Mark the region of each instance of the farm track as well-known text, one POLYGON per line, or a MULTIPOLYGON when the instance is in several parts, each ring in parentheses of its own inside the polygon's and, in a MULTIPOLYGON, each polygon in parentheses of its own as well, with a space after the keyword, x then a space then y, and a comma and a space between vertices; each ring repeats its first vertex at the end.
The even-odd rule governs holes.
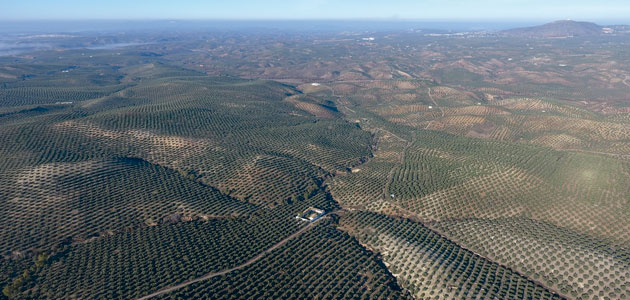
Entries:
MULTIPOLYGON (((525 275, 507 265, 502 263, 498 260, 496 258, 484 255, 466 247, 459 241, 453 239, 441 231, 437 229, 428 221, 417 215, 416 213, 403 208, 397 205, 393 205, 407 216, 398 216, 403 218, 407 218, 411 217, 414 221, 424 225, 430 230, 442 237, 452 242, 459 247, 472 253, 488 261, 495 263, 524 277, 558 295, 567 299, 572 299, 567 295, 565 295, 558 290, 552 288, 546 285, 542 282, 525 275)), ((383 195, 385 202, 390 197, 388 194, 389 186, 393 178, 393 176, 398 166, 403 164, 405 159, 405 155, 408 149, 413 143, 415 139, 415 136, 409 141, 381 128, 376 128, 377 131, 381 131, 387 133, 401 141, 406 143, 399 158, 399 165, 392 167, 388 174, 385 185, 383 188, 383 195)), ((428 91, 428 95, 435 108, 439 109, 441 114, 442 119, 445 115, 444 110, 440 107, 432 96, 431 89, 429 86, 428 91)), ((429 122, 424 129, 427 130, 436 119, 429 122)), ((611 153, 589 152, 599 154, 616 155, 611 153)), ((334 96, 334 91, 331 87, 326 87, 332 90, 334 96)), ((364 245, 363 246, 374 251, 376 251, 364 245)), ((629 76, 626 80, 630 79, 629 76)))
MULTIPOLYGON (((428 94, 429 98, 431 101, 435 106, 435 107, 439 109, 441 113, 441 114, 442 119, 445 115, 444 111, 442 109, 437 103, 434 99, 431 94, 431 89, 429 86, 428 90, 428 94)), ((425 128, 426 131, 430 126, 434 120, 431 120, 427 125, 425 128)))
POLYGON ((575 152, 585 153, 590 154, 594 154, 610 156, 624 158, 630 158, 630 155, 624 154, 612 153, 606 152, 592 151, 577 149, 556 149, 556 151, 575 152))
POLYGON ((628 81, 630 80, 630 76, 626 75, 625 76, 625 77, 623 81, 622 81, 626 86, 630 87, 630 83, 628 81))
POLYGON ((392 167, 387 176, 385 184, 383 188, 383 194, 384 200, 388 200, 388 193, 389 187, 396 169, 404 163, 406 151, 412 145, 414 140, 413 141, 413 137, 412 140, 407 142, 401 153, 398 165, 392 167))
MULTIPOLYGON (((197 278, 183 282, 173 286, 165 287, 148 295, 138 298, 138 300, 149 299, 179 290, 195 283, 201 282, 245 268, 257 262, 273 251, 279 248, 291 240, 296 238, 316 225, 322 219, 329 218, 329 214, 346 210, 344 208, 330 212, 326 216, 308 224, 294 233, 248 260, 242 264, 231 268, 216 272, 209 273, 197 278)), ((416 222, 423 224, 432 231, 452 242, 459 247, 487 260, 495 263, 513 271, 518 274, 522 274, 507 265, 502 264, 494 258, 476 252, 466 247, 458 241, 453 239, 444 233, 431 226, 431 222, 423 219, 415 213, 396 205, 394 206, 408 216, 398 216, 405 218, 411 217, 416 222)), ((407 151, 413 144, 416 136, 412 136, 411 140, 403 138, 383 128, 375 128, 376 131, 380 131, 390 135, 400 141, 406 143, 399 157, 399 162, 389 171, 383 191, 384 200, 387 201, 390 197, 388 191, 394 175, 398 167, 404 163, 407 151)), ((445 113, 432 96, 431 88, 429 86, 428 91, 429 100, 433 103, 434 107, 440 111, 441 118, 445 117, 445 113)), ((564 297, 560 292, 549 287, 537 280, 535 280, 528 276, 522 275, 525 277, 555 293, 564 297)), ((599 152, 576 150, 578 149, 566 149, 565 151, 574 151, 607 155, 624 156, 618 154, 599 152)), ((347 81, 334 81, 330 83, 374 82, 386 80, 349 80, 347 81)), ((331 97, 338 99, 344 96, 336 95, 334 88, 323 83, 321 86, 331 91, 331 97)), ((433 122, 439 118, 435 118, 427 123, 424 130, 428 130, 433 122)), ((342 104, 340 105, 349 111, 354 112, 354 111, 342 104)), ((628 81, 630 77, 626 77, 624 84, 629 85, 628 81)), ((366 245, 362 245, 369 249, 366 245)))
POLYGON ((377 131, 381 131, 386 133, 390 135, 403 142, 409 142, 408 140, 401 137, 385 129, 377 127, 377 128, 374 129, 377 131))
MULTIPOLYGON (((335 94, 335 89, 327 85, 322 85, 322 87, 324 87, 330 90, 331 92, 331 97, 338 99, 342 97, 335 94)), ((337 103, 347 110, 353 112, 351 113, 356 113, 355 111, 349 108, 345 105, 340 103, 337 103)))
MULTIPOLYGON (((495 257, 477 252, 475 250, 465 246, 466 245, 459 240, 455 239, 433 226, 434 221, 427 220, 417 214, 417 213, 401 207, 397 204, 393 204, 401 214, 389 215, 391 214, 384 214, 390 217, 402 219, 407 219, 422 225, 439 236, 453 243, 458 247, 467 251, 481 258, 510 270, 545 288, 551 292, 560 296, 566 299, 574 299, 567 295, 562 293, 562 292, 547 285, 541 281, 526 275, 519 270, 512 267, 507 264, 503 263, 495 257)), ((374 252, 378 253, 377 249, 361 244, 366 248, 374 252)), ((345 207, 341 210, 344 211, 345 207)))
MULTIPOLYGON (((483 254, 475 251, 475 250, 468 247, 458 239, 455 239, 444 232, 433 226, 434 221, 427 220, 417 214, 417 213, 404 208, 396 204, 392 204, 396 207, 396 209, 403 214, 392 215, 384 214, 391 217, 410 220, 423 225, 429 230, 441 237, 451 242, 460 248, 471 252, 471 253, 488 261, 510 270, 524 277, 554 293, 566 299, 574 299, 569 296, 556 289, 550 287, 541 281, 526 275, 519 270, 512 267, 507 264, 503 263, 498 259, 492 256, 483 254)), ((375 252, 379 251, 365 245, 363 246, 375 252)))
MULTIPOLYGON (((519 268, 508 263, 503 262, 497 257, 476 252, 472 249, 467 247, 466 244, 443 232, 433 226, 432 221, 423 219, 418 213, 405 209, 393 203, 396 213, 387 213, 382 211, 379 213, 392 217, 398 217, 411 220, 422 224, 435 233, 444 238, 452 242, 458 247, 468 251, 484 259, 514 272, 522 276, 556 294, 567 299, 574 299, 574 297, 551 286, 541 280, 535 279, 527 275, 519 268)), ((382 193, 384 201, 390 200, 389 188, 393 181, 393 177, 405 160, 406 154, 415 139, 415 135, 411 137, 411 141, 396 135, 383 128, 375 127, 373 131, 380 131, 393 137, 401 142, 405 143, 401 153, 394 158, 400 162, 394 164, 388 172, 382 193)), ((627 159, 630 155, 577 149, 554 149, 558 151, 575 152, 608 156, 627 159)), ((331 91, 332 97, 337 99, 343 97, 335 95, 335 91, 333 87, 324 85, 328 83, 352 83, 373 82, 390 81, 388 80, 347 80, 345 81, 338 81, 322 82, 321 86, 331 91)), ((440 118, 445 118, 445 111, 440 107, 432 95, 431 87, 428 87, 428 96, 435 109, 439 109, 441 117, 436 117, 430 120, 423 129, 428 131, 434 122, 440 118)), ((343 205, 344 209, 370 211, 361 206, 352 207, 343 205)), ((622 82, 626 86, 630 87, 630 76, 626 75, 622 82)), ((345 109, 354 113, 355 112, 342 104, 339 105, 345 109)), ((361 245, 373 251, 379 252, 363 244, 361 245)), ((535 109, 534 104, 528 109, 535 109)))
MULTIPOLYGON (((419 223, 424 225, 430 230, 442 237, 452 242, 459 247, 472 253, 488 261, 495 263, 524 277, 558 295, 567 299, 572 299, 567 295, 565 295, 558 290, 552 288, 540 281, 536 280, 501 262, 495 258, 490 256, 484 255, 464 246, 460 241, 453 239, 433 226, 430 221, 425 220, 414 212, 407 210, 397 205, 393 205, 404 215, 397 217, 410 218, 419 223)), ((387 176, 386 182, 383 188, 383 196, 386 202, 390 196, 388 192, 390 184, 397 168, 404 163, 406 153, 408 149, 415 142, 415 136, 410 140, 405 139, 385 129, 376 127, 375 130, 386 133, 400 141, 406 143, 400 155, 398 164, 392 167, 387 176)), ((439 109, 441 118, 445 117, 444 111, 435 100, 432 95, 431 88, 428 88, 428 95, 435 108, 439 109)), ((584 151, 576 149, 566 149, 565 151, 572 151, 624 157, 624 155, 611 153, 588 151, 584 151)), ((370 82, 385 81, 383 80, 348 80, 346 81, 334 81, 330 83, 351 83, 370 82)), ((337 99, 342 97, 335 94, 334 88, 323 84, 321 85, 331 91, 332 97, 337 99)), ((220 275, 233 271, 232 269, 221 272, 211 277, 199 280, 195 280, 195 282, 211 278, 220 275)), ((439 118, 435 118, 427 123, 424 130, 428 130, 433 122, 439 118)), ((626 77, 623 83, 629 86, 630 77, 626 77)), ((375 250, 365 245, 362 246, 375 252, 375 250)), ((353 208, 346 207, 339 210, 342 211, 353 208)), ((344 105, 342 106, 347 110, 355 112, 344 105)), ((304 227, 301 231, 308 229, 304 227)), ((259 256, 264 256, 262 252, 259 256)))
MULTIPOLYGON (((401 138, 393 134, 388 131, 379 128, 379 129, 389 133, 401 140, 408 142, 403 149, 400 156, 399 165, 403 165, 407 149, 414 143, 414 138, 410 141, 401 138)), ((387 177, 385 186, 383 188, 383 196, 385 200, 387 200, 389 187, 390 183, 392 180, 395 171, 398 166, 393 166, 389 173, 387 177)), ((439 109, 441 113, 441 117, 444 117, 446 115, 442 109, 433 98, 431 94, 431 88, 428 88, 428 94, 431 101, 435 106, 435 107, 439 109)), ((434 120, 431 120, 424 129, 427 130, 430 126, 434 120)))
MULTIPOLYGON (((376 127, 375 130, 383 132, 388 134, 403 142, 406 142, 406 145, 403 150, 399 161, 399 165, 403 163, 406 150, 414 142, 403 138, 385 129, 376 127)), ((383 189, 383 195, 384 199, 387 199, 387 192, 389 184, 393 176, 396 166, 394 166, 390 171, 388 175, 386 180, 386 184, 383 189)), ((327 85, 321 85, 330 90, 332 94, 332 97, 337 98, 341 98, 341 96, 335 95, 334 88, 327 85)), ((355 112, 346 106, 341 104, 344 108, 350 111, 355 112)), ((337 82, 342 82, 340 81, 334 81, 337 82)), ((348 81, 343 81, 346 82, 348 81)))
MULTIPOLYGON (((209 273, 200 277, 170 287, 166 287, 148 295, 136 299, 141 300, 148 299, 178 290, 195 283, 211 279, 218 276, 224 275, 237 270, 242 269, 258 261, 266 255, 287 243, 289 241, 299 236, 315 226, 320 220, 328 218, 328 216, 324 216, 305 226, 299 230, 262 252, 248 260, 244 263, 235 267, 221 271, 209 273)), ((337 211, 333 211, 327 214, 335 213, 337 211)))
MULTIPOLYGON (((317 79, 292 78, 281 79, 279 78, 264 78, 264 80, 267 80, 288 83, 297 83, 318 82, 322 84, 339 83, 360 83, 383 82, 388 82, 393 80, 391 79, 369 79, 347 80, 341 80, 321 81, 317 81, 317 79)), ((406 80, 423 80, 428 81, 431 79, 423 78, 410 78, 406 80)), ((252 77, 248 79, 253 79, 252 77)))

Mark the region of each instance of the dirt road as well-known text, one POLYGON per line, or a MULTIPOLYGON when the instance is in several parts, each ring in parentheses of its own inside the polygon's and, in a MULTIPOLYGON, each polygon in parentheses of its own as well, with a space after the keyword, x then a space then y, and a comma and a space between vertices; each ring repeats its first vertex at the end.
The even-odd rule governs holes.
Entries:
MULTIPOLYGON (((445 115, 444 111, 442 109, 433 98, 431 94, 431 89, 429 86, 428 90, 428 94, 429 98, 434 105, 435 107, 439 109, 441 113, 441 117, 444 117, 445 115)), ((425 128, 425 130, 428 129, 434 120, 431 120, 427 125, 425 128)))
POLYGON ((611 156, 616 157, 626 158, 630 158, 630 155, 614 153, 605 152, 593 151, 578 149, 556 149, 554 150, 561 151, 574 152, 578 152, 590 154, 595 154, 611 156))
POLYGON ((148 299, 174 291, 180 289, 197 282, 208 280, 212 278, 226 274, 231 272, 237 270, 244 268, 254 263, 262 258, 267 254, 280 247, 286 243, 290 240, 295 238, 313 227, 317 223, 321 220, 327 218, 327 216, 325 216, 305 226, 296 232, 287 237, 244 263, 235 267, 217 272, 209 273, 201 277, 197 278, 181 283, 177 285, 164 288, 157 291, 146 296, 141 297, 136 300, 141 300, 148 299))
POLYGON ((407 150, 413 143, 414 140, 413 137, 411 141, 407 141, 407 143, 403 149, 399 158, 399 162, 398 165, 393 166, 391 170, 390 170, 386 179, 385 185, 383 187, 383 192, 384 200, 386 200, 390 198, 392 196, 388 194, 390 183, 391 182, 396 170, 398 166, 400 166, 404 163, 405 159, 405 155, 407 150))
MULTIPOLYGON (((386 201, 388 199, 392 196, 388 194, 389 188, 390 183, 396 170, 397 166, 393 166, 389 173, 387 177, 386 182, 383 188, 383 196, 386 201)), ((407 142, 401 153, 399 161, 399 165, 402 165, 404 163, 405 157, 407 150, 414 142, 414 138, 410 141, 405 140, 401 138, 400 139, 407 142)), ((428 94, 429 98, 434 105, 435 108, 439 109, 441 113, 441 117, 444 117, 446 115, 442 109, 433 98, 431 94, 431 88, 428 88, 428 94)), ((424 128, 426 131, 430 126, 434 120, 431 120, 424 128)))

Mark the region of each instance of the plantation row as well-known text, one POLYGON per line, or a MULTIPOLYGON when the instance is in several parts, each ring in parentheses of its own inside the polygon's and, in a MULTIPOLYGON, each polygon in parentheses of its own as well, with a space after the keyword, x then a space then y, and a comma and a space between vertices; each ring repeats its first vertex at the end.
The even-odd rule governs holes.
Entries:
POLYGON ((243 200, 258 204, 276 204, 301 194, 316 186, 325 174, 341 170, 358 163, 362 157, 369 155, 370 135, 341 120, 319 120, 303 112, 296 116, 294 107, 283 100, 291 88, 276 83, 257 81, 188 77, 151 80, 121 91, 114 96, 56 109, 45 107, 29 114, 33 118, 25 118, 24 113, 3 116, 5 126, 0 127, 2 143, 0 153, 7 153, 7 160, 0 162, 0 170, 30 168, 43 163, 80 161, 118 157, 138 157, 159 165, 174 169, 243 200))
POLYGON ((516 142, 528 142, 560 149, 577 149, 624 154, 629 154, 628 134, 630 128, 626 122, 587 110, 568 101, 556 100, 552 97, 534 98, 514 97, 511 93, 492 91, 492 93, 505 94, 497 100, 493 98, 492 94, 484 93, 482 97, 475 93, 444 86, 431 86, 427 83, 409 81, 371 83, 353 83, 351 89, 347 88, 345 83, 335 86, 338 95, 345 95, 354 106, 368 110, 392 123, 423 129, 441 131, 461 136, 469 136, 516 142), (410 84, 416 89, 411 90, 392 87, 394 82, 410 84), (444 112, 443 118, 440 111, 444 112))
MULTIPOLYGON (((125 82, 130 81, 134 82, 137 81, 153 79, 179 77, 198 77, 205 76, 205 74, 195 71, 166 64, 162 62, 154 61, 138 64, 134 64, 120 69, 120 72, 124 73, 124 77, 121 81, 125 82)), ((127 57, 132 58, 137 55, 137 52, 131 50, 127 57)), ((218 78, 217 83, 223 82, 218 78)), ((110 61, 110 58, 106 59, 110 61)))
POLYGON ((0 77, 0 89, 39 88, 50 88, 62 90, 66 88, 75 88, 79 91, 99 90, 103 88, 112 88, 125 85, 120 82, 124 75, 112 59, 126 59, 121 56, 114 57, 110 54, 106 61, 95 61, 80 50, 67 52, 62 56, 54 52, 39 52, 37 60, 25 59, 17 59, 0 60, 0 72, 12 74, 14 78, 6 77, 0 77))
POLYGON ((119 89, 118 85, 111 87, 86 89, 76 88, 48 87, 38 88, 40 87, 26 87, 7 89, 0 89, 0 107, 21 106, 43 104, 54 104, 58 102, 75 102, 102 97, 107 95, 119 89))
POLYGON ((178 222, 174 224, 164 224, 144 228, 134 231, 118 233, 91 241, 70 246, 62 246, 43 266, 31 275, 29 280, 15 288, 14 299, 64 299, 74 297, 82 299, 131 299, 145 295, 169 285, 173 285, 209 273, 231 268, 243 263, 300 229, 305 223, 295 219, 295 215, 312 205, 330 210, 334 208, 334 203, 321 193, 290 205, 282 205, 274 209, 257 211, 252 216, 233 219, 211 219, 207 221, 178 222))
POLYGON ((396 138, 390 134, 379 131, 376 135, 378 143, 378 149, 374 152, 374 156, 369 159, 368 163, 357 166, 352 172, 334 177, 329 184, 331 188, 331 192, 335 199, 344 207, 355 207, 368 208, 375 203, 375 200, 380 199, 384 197, 383 193, 389 178, 390 172, 400 161, 402 150, 407 142, 396 138))
POLYGON ((526 113, 532 114, 536 112, 540 112, 545 111, 554 113, 564 117, 585 119, 600 118, 597 114, 582 108, 573 105, 569 103, 551 99, 547 99, 517 98, 511 98, 492 102, 492 104, 508 109, 513 112, 526 113))
POLYGON ((309 117, 292 117, 293 106, 281 100, 288 88, 263 82, 228 82, 214 87, 203 81, 180 82, 173 80, 144 91, 141 87, 124 90, 136 99, 151 98, 151 104, 121 108, 95 114, 81 120, 56 124, 52 129, 70 139, 89 139, 92 144, 97 144, 102 148, 114 148, 128 156, 142 157, 149 161, 191 174, 203 182, 229 192, 234 196, 255 203, 265 204, 289 198, 316 184, 323 174, 319 168, 326 172, 333 172, 357 163, 361 157, 368 155, 369 135, 342 121, 334 120, 322 121, 309 117), (252 97, 242 96, 250 89, 252 97))
POLYGON ((462 248, 428 229, 422 225, 408 220, 398 220, 382 215, 366 212, 357 212, 341 218, 342 227, 364 244, 383 255, 383 260, 393 274, 398 278, 401 285, 410 291, 416 298, 424 299, 558 299, 562 298, 525 277, 462 248))
MULTIPOLYGON (((627 220, 628 216, 629 179, 630 165, 614 158, 589 154, 555 152, 545 148, 456 137, 435 132, 417 132, 415 143, 405 150, 403 164, 399 163, 401 142, 391 138, 379 139, 374 156, 355 173, 335 177, 330 184, 332 193, 342 205, 389 214, 419 217, 424 220, 444 220, 434 226, 466 247, 510 267, 575 299, 619 299, 627 296, 628 282, 627 264, 628 234, 627 220), (493 219, 517 215, 524 217, 497 224, 493 219), (467 217, 477 218, 475 222, 456 221, 467 217), (389 175, 391 179, 388 183, 370 178, 384 178, 389 175), (529 221, 527 217, 547 221, 545 222, 529 221)), ((399 234, 391 234, 390 239, 396 240, 399 234)))
MULTIPOLYGON (((353 166, 370 153, 371 135, 339 119, 320 120, 282 100, 293 89, 276 83, 229 79, 203 79, 187 77, 149 80, 102 97, 80 102, 78 97, 70 104, 9 107, 0 111, 0 205, 6 217, 0 223, 0 265, 8 270, 7 278, 0 278, 11 298, 133 298, 198 275, 235 266, 256 255, 302 226, 294 217, 310 205, 332 211, 335 204, 317 192, 324 176, 353 166), (11 268, 13 262, 31 262, 34 258, 38 262, 11 268)), ((147 70, 139 70, 133 76, 162 76, 147 70)))
POLYGON ((334 228, 328 221, 324 221, 298 238, 273 251, 260 261, 243 269, 191 285, 180 290, 166 294, 158 299, 327 299, 410 299, 409 295, 399 288, 394 278, 387 271, 375 255, 362 247, 356 240, 334 228))
POLYGON ((451 220, 437 223, 432 226, 478 253, 510 266, 528 276, 577 299, 628 299, 630 287, 630 251, 626 248, 612 248, 607 244, 589 237, 545 223, 521 218, 506 218, 494 220, 473 219, 467 220, 451 220))
POLYGON ((465 217, 494 218, 518 214, 543 220, 580 232, 603 238, 615 244, 627 244, 630 238, 628 234, 630 228, 622 221, 627 219, 630 193, 629 171, 630 165, 613 158, 595 155, 555 151, 541 147, 458 137, 436 132, 423 131, 417 133, 415 143, 405 149, 404 162, 400 164, 402 142, 392 137, 379 140, 374 156, 369 162, 359 167, 359 172, 337 177, 331 183, 331 191, 337 200, 344 205, 369 208, 375 212, 385 208, 382 201, 386 201, 407 211, 426 219, 440 220, 465 217))
POLYGON ((630 193, 630 177, 624 175, 630 171, 630 165, 615 159, 596 155, 551 151, 545 148, 449 136, 440 133, 422 132, 417 135, 416 143, 407 149, 404 162, 395 168, 387 194, 394 194, 393 202, 426 218, 437 220, 470 216, 494 218, 518 213, 570 228, 578 232, 600 237, 615 243, 627 244, 630 239, 628 232, 630 228, 622 221, 627 219, 630 193))
POLYGON ((221 216, 229 217, 243 215, 254 211, 257 207, 239 201, 222 194, 216 190, 185 178, 173 171, 136 159, 118 159, 116 160, 96 160, 83 162, 42 164, 36 167, 6 172, 0 176, 0 209, 5 212, 5 217, 0 220, 0 247, 2 255, 8 255, 13 251, 45 249, 67 238, 81 240, 96 236, 106 231, 115 231, 160 223, 165 218, 172 215, 187 218, 195 218, 221 216))
MULTIPOLYGON (((537 138, 561 134, 571 137, 577 141, 573 147, 559 147, 563 145, 548 145, 554 146, 560 149, 581 149, 590 150, 601 149, 601 151, 608 150, 605 148, 616 143, 627 144, 629 126, 620 122, 615 122, 611 120, 601 120, 598 118, 589 119, 575 118, 546 114, 534 115, 527 114, 507 116, 494 116, 489 119, 496 124, 504 125, 508 127, 511 135, 514 139, 521 138, 535 142, 537 138)), ((623 155, 628 152, 622 152, 623 155)))
MULTIPOLYGON (((616 299, 627 296, 628 282, 626 255, 630 239, 630 228, 627 224, 630 194, 630 165, 614 157, 555 151, 548 148, 518 143, 466 138, 435 132, 417 131, 413 145, 403 147, 406 142, 390 137, 378 138, 373 157, 356 172, 336 177, 330 182, 331 192, 342 206, 390 214, 440 221, 435 226, 467 248, 487 256, 555 289, 569 297, 583 299, 616 299), (499 226, 494 220, 515 216, 499 226), (462 218, 473 218, 477 223, 458 221, 462 218)), ((376 105, 374 99, 381 96, 364 95, 364 99, 355 91, 351 99, 362 107, 351 106, 362 128, 376 133, 380 137, 404 124, 424 128, 431 122, 429 129, 450 130, 459 135, 465 135, 475 130, 479 137, 514 140, 521 136, 553 147, 578 149, 589 147, 595 151, 625 153, 623 139, 628 130, 592 112, 552 100, 503 100, 490 106, 457 104, 439 94, 452 91, 431 89, 433 97, 444 110, 446 117, 441 118, 422 104, 393 99, 389 105, 376 105), (522 131, 537 126, 547 131, 522 131), (557 122, 540 127, 541 122, 557 122), (364 114, 366 108, 376 114, 364 114), (544 109, 547 115, 539 116, 544 109)), ((392 234, 390 238, 396 241, 397 235, 392 234)))

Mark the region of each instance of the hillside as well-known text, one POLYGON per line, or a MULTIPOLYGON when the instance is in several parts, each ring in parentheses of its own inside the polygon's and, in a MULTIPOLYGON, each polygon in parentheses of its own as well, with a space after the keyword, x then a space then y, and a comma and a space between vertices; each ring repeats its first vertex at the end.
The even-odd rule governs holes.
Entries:
POLYGON ((581 22, 570 20, 562 20, 538 26, 512 29, 503 31, 504 34, 514 37, 556 38, 565 37, 573 37, 596 36, 605 34, 603 30, 604 27, 594 23, 586 22, 581 22))
POLYGON ((116 49, 62 49, 0 59, 0 239, 0 300, 31 299, 470 299, 629 299, 630 292, 630 46, 623 26, 611 27, 613 34, 602 34, 606 28, 592 23, 561 21, 541 26, 508 31, 502 36, 487 32, 436 36, 407 31, 363 34, 293 33, 154 33, 157 42, 116 49))

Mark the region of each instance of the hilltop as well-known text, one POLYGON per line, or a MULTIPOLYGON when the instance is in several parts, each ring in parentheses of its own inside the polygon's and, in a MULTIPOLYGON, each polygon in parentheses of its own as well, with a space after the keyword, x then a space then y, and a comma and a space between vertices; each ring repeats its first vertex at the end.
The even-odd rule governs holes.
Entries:
POLYGON ((512 29, 503 31, 504 34, 514 37, 529 37, 546 38, 569 37, 592 36, 596 36, 606 34, 610 32, 606 30, 607 28, 591 22, 581 22, 570 20, 561 20, 538 26, 512 29))

